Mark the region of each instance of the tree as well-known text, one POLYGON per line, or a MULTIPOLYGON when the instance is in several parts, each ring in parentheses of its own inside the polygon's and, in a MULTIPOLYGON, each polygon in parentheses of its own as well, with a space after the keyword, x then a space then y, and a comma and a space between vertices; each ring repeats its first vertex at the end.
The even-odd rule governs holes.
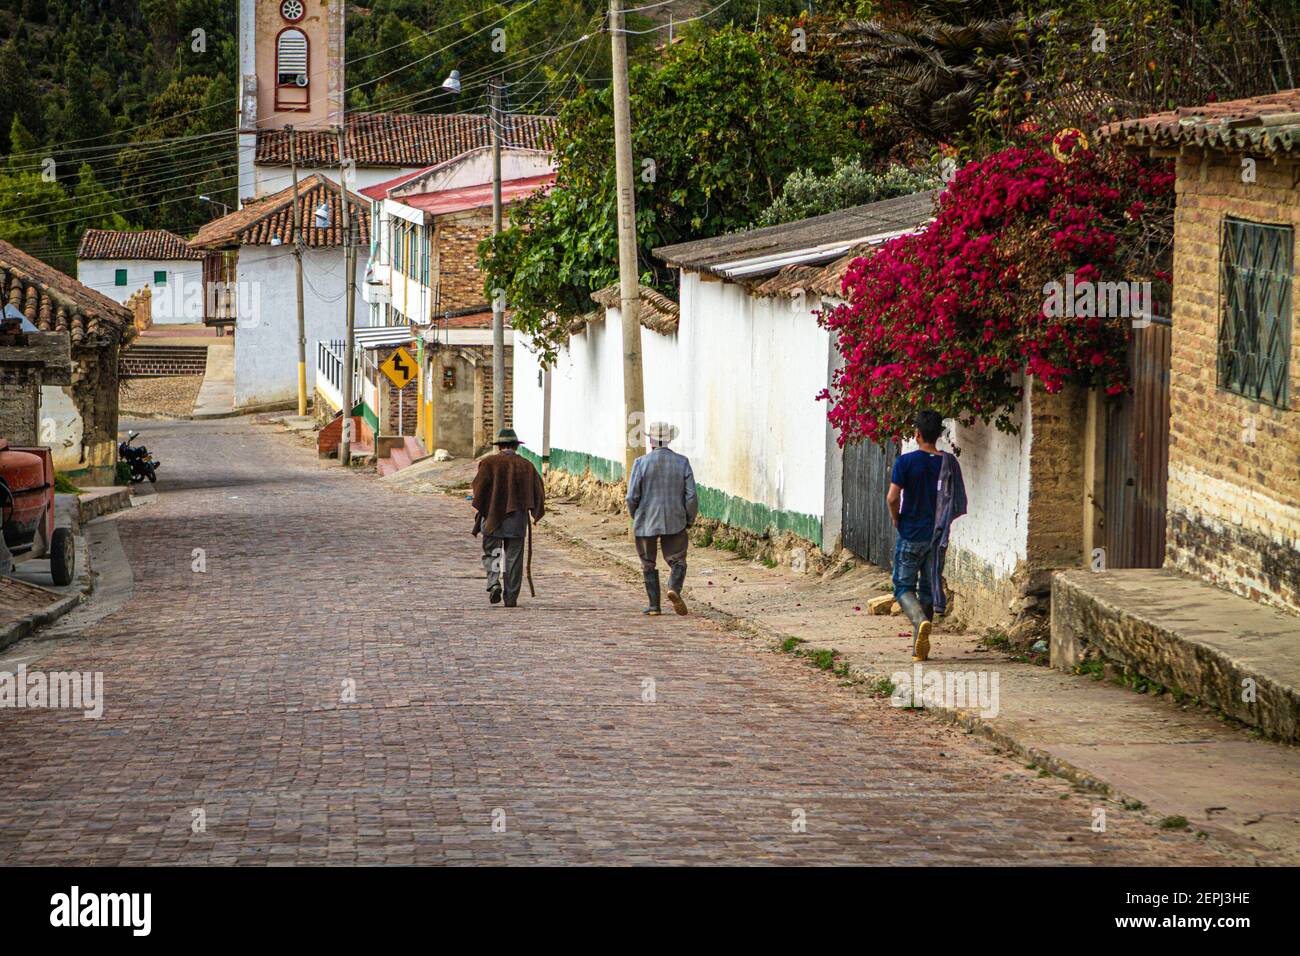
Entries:
MULTIPOLYGON (((775 199, 787 175, 800 166, 819 172, 831 169, 833 156, 853 156, 864 147, 855 134, 855 111, 834 86, 812 76, 799 58, 782 55, 789 48, 784 35, 746 33, 729 27, 711 35, 694 37, 665 50, 661 62, 634 67, 631 80, 638 236, 642 282, 672 293, 673 273, 653 258, 651 248, 743 228, 775 199)), ((612 96, 608 90, 588 90, 567 104, 560 116, 556 150, 558 169, 555 189, 512 207, 510 228, 479 247, 488 290, 504 288, 515 328, 530 332, 549 357, 566 339, 571 319, 593 309, 589 294, 614 282, 618 277, 613 154, 612 96)))
POLYGON ((1147 221, 1170 214, 1173 202, 1173 164, 1127 154, 1121 149, 1090 150, 1073 131, 1005 149, 963 167, 941 196, 934 220, 920 233, 889 240, 870 256, 854 261, 844 280, 845 303, 822 316, 845 360, 824 397, 832 401, 828 416, 842 443, 863 439, 879 443, 909 435, 916 408, 931 407, 966 424, 978 420, 1012 432, 1022 373, 1038 378, 1050 393, 1071 382, 1115 394, 1126 389, 1125 346, 1129 321, 1136 316, 1129 283, 1170 279, 1142 254, 1147 221), (1063 308, 1058 283, 1092 296, 1063 308), (1107 306, 1097 306, 1104 291, 1107 306))
POLYGON ((939 177, 932 171, 893 165, 880 172, 869 172, 857 156, 848 159, 836 158, 831 172, 822 176, 810 169, 801 169, 791 174, 784 183, 781 195, 758 216, 757 225, 765 226, 798 220, 855 206, 932 189, 939 185, 939 177))
POLYGON ((899 121, 933 141, 948 142, 967 128, 982 98, 1003 83, 1023 77, 1031 39, 1045 32, 1052 19, 1047 14, 1028 16, 1012 10, 1001 0, 912 0, 910 12, 886 18, 848 21, 842 25, 839 42, 847 72, 853 77, 859 100, 866 102, 884 100, 892 105, 899 121))

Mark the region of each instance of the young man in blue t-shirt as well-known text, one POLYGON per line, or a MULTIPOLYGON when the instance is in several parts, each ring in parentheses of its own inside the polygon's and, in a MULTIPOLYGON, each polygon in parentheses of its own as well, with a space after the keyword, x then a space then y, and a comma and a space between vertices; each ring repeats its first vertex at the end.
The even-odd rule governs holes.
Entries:
POLYGON ((894 463, 887 500, 897 536, 892 575, 895 598, 913 626, 913 661, 928 660, 934 601, 929 569, 934 530, 939 480, 944 455, 935 446, 943 431, 943 421, 938 412, 929 409, 919 412, 915 421, 915 438, 919 449, 900 456, 894 463))

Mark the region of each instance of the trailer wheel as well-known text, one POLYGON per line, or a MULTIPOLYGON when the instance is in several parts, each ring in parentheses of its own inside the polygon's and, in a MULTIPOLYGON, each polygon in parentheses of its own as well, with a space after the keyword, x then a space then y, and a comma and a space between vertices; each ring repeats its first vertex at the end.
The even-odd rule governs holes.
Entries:
POLYGON ((73 579, 75 570, 75 546, 72 532, 66 528, 56 528, 53 534, 51 544, 50 566, 53 583, 58 586, 63 586, 71 583, 73 579))

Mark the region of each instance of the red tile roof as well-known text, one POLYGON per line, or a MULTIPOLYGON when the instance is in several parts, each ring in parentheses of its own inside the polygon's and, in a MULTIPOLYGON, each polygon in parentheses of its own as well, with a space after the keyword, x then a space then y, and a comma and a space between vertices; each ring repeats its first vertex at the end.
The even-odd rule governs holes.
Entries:
POLYGON ((4 241, 0 241, 0 306, 14 305, 42 331, 68 331, 73 348, 93 348, 129 341, 135 334, 133 315, 129 309, 4 241))
POLYGON ((1107 124, 1100 129, 1101 138, 1132 146, 1185 146, 1204 147, 1233 152, 1249 152, 1272 156, 1300 156, 1300 89, 1291 89, 1268 95, 1180 108, 1107 124))
MULTIPOLYGON (((246 202, 244 207, 204 225, 189 244, 196 249, 211 249, 234 245, 270 245, 275 238, 285 245, 291 243, 293 235, 293 187, 289 186, 276 193, 246 202)), ((337 184, 323 175, 314 174, 298 182, 299 212, 304 246, 309 248, 343 245, 343 226, 337 184), (314 225, 314 212, 324 202, 330 208, 330 227, 318 228, 314 225)), ((362 245, 369 242, 369 204, 354 192, 349 191, 349 207, 362 245)))
MULTIPOLYGON (((493 205, 493 187, 491 183, 443 190, 436 192, 399 197, 393 200, 422 211, 431 216, 463 211, 493 205)), ((556 176, 552 174, 509 180, 502 183, 502 204, 508 204, 517 201, 554 184, 556 176)))
POLYGON ((408 173, 404 173, 385 181, 360 190, 360 194, 370 199, 377 200, 385 198, 389 191, 438 167, 429 166, 408 173))
POLYGON ((113 230, 87 229, 82 236, 77 255, 77 259, 134 259, 151 260, 202 259, 204 254, 191 248, 183 237, 165 230, 123 231, 113 230))
MULTIPOLYGON (((346 118, 346 154, 360 166, 426 167, 438 164, 472 149, 491 145, 489 118, 481 114, 431 114, 349 113, 346 118)), ((503 145, 522 148, 548 150, 552 147, 555 122, 554 116, 509 115, 503 145)), ((338 164, 337 134, 324 130, 299 130, 297 136, 298 161, 304 166, 329 166, 338 164)), ((289 131, 278 129, 259 131, 254 162, 265 165, 290 165, 289 131)))

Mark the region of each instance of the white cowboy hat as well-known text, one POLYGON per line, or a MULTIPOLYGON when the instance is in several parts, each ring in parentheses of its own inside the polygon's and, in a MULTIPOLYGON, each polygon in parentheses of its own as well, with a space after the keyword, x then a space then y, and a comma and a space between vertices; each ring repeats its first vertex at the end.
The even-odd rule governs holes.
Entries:
POLYGON ((665 422, 654 422, 649 426, 647 434, 651 441, 663 443, 668 443, 675 439, 679 433, 676 427, 665 422))

